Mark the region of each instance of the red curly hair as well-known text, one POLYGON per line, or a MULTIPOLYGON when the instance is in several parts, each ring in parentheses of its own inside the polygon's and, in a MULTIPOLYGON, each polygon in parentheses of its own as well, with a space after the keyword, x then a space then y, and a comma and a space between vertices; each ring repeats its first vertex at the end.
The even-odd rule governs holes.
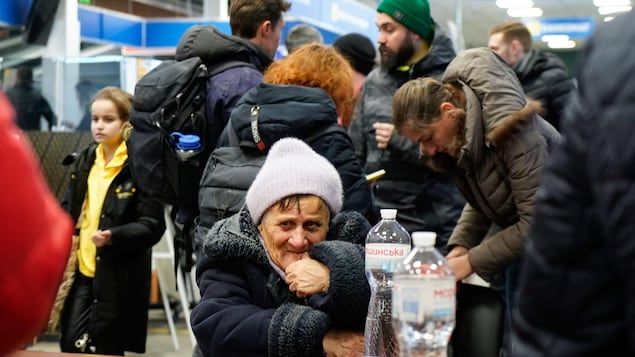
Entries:
POLYGON ((321 88, 330 96, 335 103, 340 122, 346 128, 351 121, 354 103, 354 88, 352 76, 352 69, 347 60, 332 47, 322 44, 314 43, 302 46, 288 56, 273 63, 269 66, 264 75, 264 81, 270 83, 296 85, 321 88))

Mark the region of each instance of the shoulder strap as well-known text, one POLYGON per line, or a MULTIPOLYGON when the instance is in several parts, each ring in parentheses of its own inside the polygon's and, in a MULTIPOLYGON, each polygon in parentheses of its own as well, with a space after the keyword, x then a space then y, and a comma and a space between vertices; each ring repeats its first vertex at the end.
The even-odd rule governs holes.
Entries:
POLYGON ((227 123, 226 128, 228 136, 228 138, 229 146, 234 147, 238 147, 240 146, 240 142, 238 138, 235 130, 232 123, 231 116, 227 123))

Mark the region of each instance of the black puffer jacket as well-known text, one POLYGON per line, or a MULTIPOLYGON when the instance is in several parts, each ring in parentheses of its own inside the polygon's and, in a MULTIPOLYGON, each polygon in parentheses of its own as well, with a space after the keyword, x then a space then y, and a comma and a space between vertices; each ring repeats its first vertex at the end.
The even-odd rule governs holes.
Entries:
POLYGON ((388 71, 382 67, 375 68, 365 80, 359 95, 349 133, 355 146, 355 152, 366 174, 371 173, 380 169, 386 170, 386 175, 374 185, 373 190, 375 205, 380 208, 398 208, 398 221, 410 232, 421 230, 432 230, 438 233, 437 247, 444 249, 464 205, 465 201, 450 179, 429 169, 419 161, 419 145, 399 135, 394 131, 386 150, 378 149, 373 126, 374 122, 391 123, 392 117, 392 99, 396 91, 408 80, 420 77, 435 77, 440 79, 447 66, 456 55, 452 47, 452 43, 441 28, 437 26, 433 43, 429 53, 407 71, 392 70, 388 71))
POLYGON ((575 86, 573 79, 568 75, 566 67, 563 61, 555 54, 548 52, 536 50, 532 50, 523 57, 523 59, 515 66, 514 70, 518 77, 521 83, 526 96, 539 101, 542 103, 544 112, 540 114, 546 119, 558 130, 560 130, 560 122, 568 99, 575 86))
POLYGON ((518 308, 515 318, 515 356, 523 357, 576 356, 635 356, 635 148, 633 137, 635 130, 635 59, 632 55, 632 45, 635 40, 635 11, 600 27, 585 47, 580 68, 579 85, 563 121, 563 141, 552 154, 545 168, 536 208, 535 222, 527 246, 519 290, 518 308))
MULTIPOLYGON (((90 313, 90 336, 99 335, 109 322, 116 320, 120 329, 120 335, 125 350, 144 354, 147 331, 151 268, 151 247, 160 240, 165 227, 163 219, 162 205, 144 195, 133 178, 127 162, 109 187, 102 206, 99 229, 109 229, 112 233, 112 244, 97 249, 95 277, 93 282, 94 306, 90 313)), ((92 144, 79 154, 70 171, 70 184, 61 205, 68 211, 74 222, 78 220, 87 190, 87 179, 96 157, 96 144, 92 144)))
MULTIPOLYGON (((327 93, 321 89, 301 86, 269 84, 262 83, 246 93, 232 113, 231 121, 240 141, 253 141, 251 127, 251 109, 256 105, 260 106, 261 114, 257 123, 260 135, 268 150, 273 143, 282 138, 291 136, 301 138, 305 138, 320 129, 337 123, 337 116, 335 105, 327 93)), ((377 215, 372 202, 370 186, 366 181, 356 157, 353 146, 345 130, 331 133, 316 139, 311 145, 315 151, 329 160, 340 174, 344 190, 343 210, 355 210, 364 216, 373 223, 377 215)), ((219 146, 228 146, 227 132, 225 130, 219 139, 219 146)))

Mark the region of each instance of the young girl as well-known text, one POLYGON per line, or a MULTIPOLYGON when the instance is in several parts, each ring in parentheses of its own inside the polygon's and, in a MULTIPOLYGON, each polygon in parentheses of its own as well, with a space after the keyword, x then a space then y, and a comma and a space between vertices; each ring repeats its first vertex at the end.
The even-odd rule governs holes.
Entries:
POLYGON ((61 351, 66 352, 75 352, 118 355, 123 355, 124 350, 144 353, 146 341, 151 268, 151 247, 158 242, 164 230, 161 205, 153 201, 139 190, 129 168, 126 141, 130 130, 129 115, 132 99, 130 94, 116 87, 106 87, 96 93, 91 106, 91 132, 95 142, 90 145, 75 158, 70 174, 70 184, 62 204, 76 223, 79 246, 76 251, 77 261, 74 281, 64 304, 61 317, 61 351))

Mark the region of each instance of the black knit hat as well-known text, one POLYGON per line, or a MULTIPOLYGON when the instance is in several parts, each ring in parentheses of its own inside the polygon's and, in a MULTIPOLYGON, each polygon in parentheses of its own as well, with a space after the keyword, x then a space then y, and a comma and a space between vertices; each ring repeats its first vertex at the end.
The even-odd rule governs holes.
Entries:
POLYGON ((370 39, 363 35, 356 33, 350 33, 337 38, 333 44, 333 47, 337 49, 342 55, 348 59, 352 67, 357 71, 366 75, 371 71, 375 64, 376 51, 374 46, 370 39))

